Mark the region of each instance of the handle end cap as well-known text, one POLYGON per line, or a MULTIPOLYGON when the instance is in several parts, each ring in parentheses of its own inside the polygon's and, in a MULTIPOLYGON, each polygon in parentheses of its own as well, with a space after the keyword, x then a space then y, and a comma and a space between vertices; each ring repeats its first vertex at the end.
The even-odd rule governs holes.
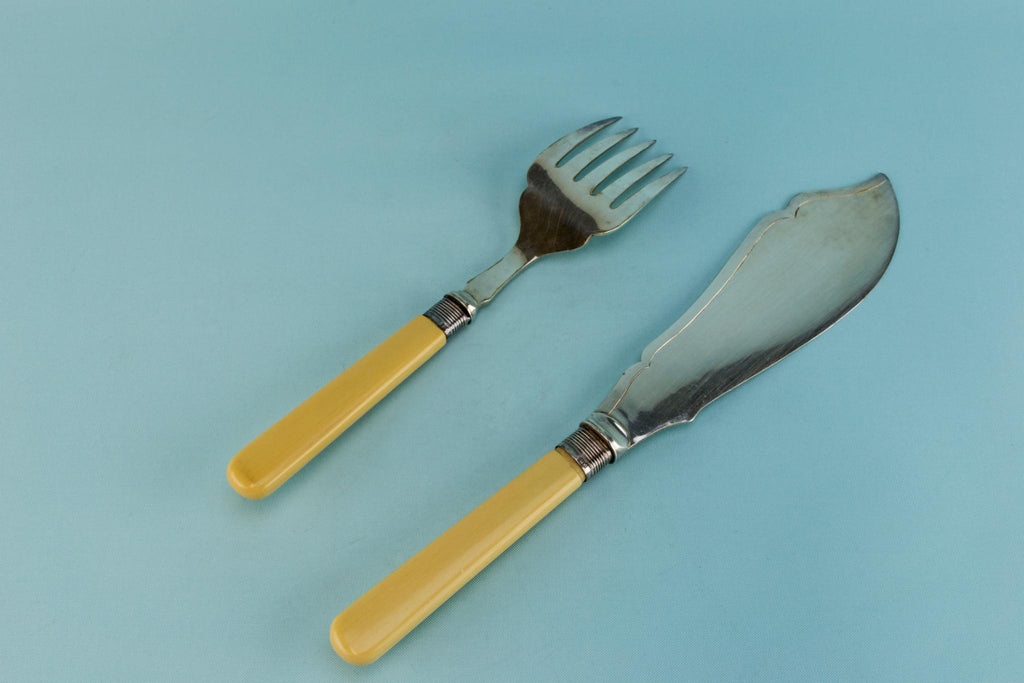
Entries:
POLYGON ((274 489, 269 486, 264 482, 254 480, 243 468, 236 457, 229 464, 227 471, 227 479, 232 488, 240 495, 248 499, 262 499, 269 495, 274 489))
POLYGON ((330 641, 335 652, 343 659, 351 664, 362 666, 370 664, 377 660, 387 649, 386 647, 378 646, 362 650, 355 649, 345 636, 348 630, 345 623, 346 613, 342 612, 334 619, 330 631, 330 641))

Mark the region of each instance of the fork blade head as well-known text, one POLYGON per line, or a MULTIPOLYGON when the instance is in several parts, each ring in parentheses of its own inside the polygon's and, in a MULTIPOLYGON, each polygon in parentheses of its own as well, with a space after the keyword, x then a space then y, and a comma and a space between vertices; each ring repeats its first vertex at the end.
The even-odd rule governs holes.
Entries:
POLYGON ((643 350, 639 362, 627 369, 597 410, 586 420, 621 452, 665 427, 692 420, 707 404, 769 367, 832 326, 868 294, 886 271, 899 237, 899 209, 890 181, 881 174, 855 186, 796 195, 783 210, 766 214, 748 234, 711 283, 682 316, 643 350))
POLYGON ((543 166, 554 167, 568 154, 582 143, 600 131, 619 121, 622 117, 611 117, 603 120, 596 121, 566 135, 553 143, 538 156, 535 162, 543 166))
POLYGON ((596 188, 616 171, 650 147, 655 144, 656 140, 649 140, 630 147, 617 153, 602 163, 583 177, 588 191, 591 195, 596 188))
POLYGON ((620 119, 612 118, 593 123, 565 137, 545 150, 529 168, 527 174, 527 186, 520 198, 520 233, 515 246, 530 261, 545 255, 579 248, 586 244, 593 235, 611 232, 622 226, 652 198, 678 177, 679 173, 661 178, 645 190, 643 186, 667 157, 663 157, 638 165, 639 169, 622 169, 655 143, 652 139, 621 150, 621 144, 634 130, 603 136, 599 141, 585 142, 594 134, 620 119), (616 183, 613 197, 599 192, 598 188, 616 183), (633 202, 625 206, 612 206, 621 197, 622 203, 633 202), (633 188, 639 189, 635 200, 629 195, 633 188))
POLYGON ((687 167, 683 167, 665 174, 645 185, 613 210, 626 217, 622 221, 628 220, 686 172, 687 167))

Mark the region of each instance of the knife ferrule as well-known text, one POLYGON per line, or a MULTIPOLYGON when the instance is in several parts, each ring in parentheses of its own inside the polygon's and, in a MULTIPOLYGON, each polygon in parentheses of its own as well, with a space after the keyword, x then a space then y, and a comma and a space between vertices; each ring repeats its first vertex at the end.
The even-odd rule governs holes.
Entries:
POLYGON ((558 446, 568 453, 580 467, 588 480, 600 469, 614 460, 614 452, 608 441, 603 437, 590 425, 583 423, 580 427, 561 442, 558 446))

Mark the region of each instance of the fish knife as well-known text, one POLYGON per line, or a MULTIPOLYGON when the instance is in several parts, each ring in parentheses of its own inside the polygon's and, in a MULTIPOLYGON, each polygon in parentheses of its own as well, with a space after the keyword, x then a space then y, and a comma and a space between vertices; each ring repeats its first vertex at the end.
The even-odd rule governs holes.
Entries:
POLYGON ((881 173, 860 184, 836 190, 805 193, 795 196, 784 209, 767 215, 758 222, 705 291, 678 320, 644 349, 639 362, 627 369, 598 408, 565 440, 340 613, 331 625, 330 640, 337 654, 353 664, 367 664, 377 659, 604 466, 616 461, 634 446, 664 428, 692 421, 707 404, 774 364, 834 324, 862 300, 881 278, 893 255, 899 232, 898 205, 889 179, 881 173))

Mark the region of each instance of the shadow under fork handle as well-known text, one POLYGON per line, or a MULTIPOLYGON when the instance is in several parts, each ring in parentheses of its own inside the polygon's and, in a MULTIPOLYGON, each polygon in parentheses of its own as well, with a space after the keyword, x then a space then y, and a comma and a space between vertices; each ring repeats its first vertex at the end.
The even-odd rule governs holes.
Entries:
POLYGON ((264 432, 235 455, 227 469, 228 482, 243 497, 257 499, 267 497, 445 345, 447 338, 470 322, 470 314, 455 300, 447 295, 423 315, 416 317, 264 432))
POLYGON ((338 655, 352 664, 365 665, 378 659, 577 489, 598 469, 611 460, 611 450, 581 427, 558 447, 545 455, 358 599, 336 617, 330 629, 331 644, 338 655), (578 448, 583 441, 593 444, 589 451, 578 448))

